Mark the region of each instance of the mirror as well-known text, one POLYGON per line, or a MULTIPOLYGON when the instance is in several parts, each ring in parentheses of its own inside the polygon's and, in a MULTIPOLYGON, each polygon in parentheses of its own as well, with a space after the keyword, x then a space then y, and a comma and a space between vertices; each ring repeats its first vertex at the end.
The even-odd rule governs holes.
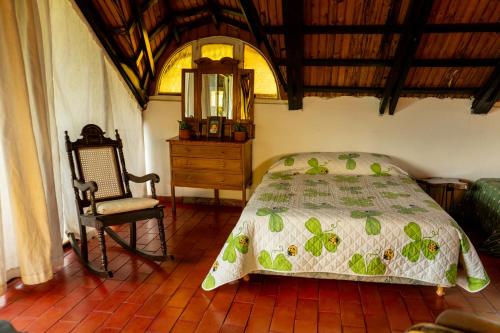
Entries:
POLYGON ((224 117, 223 135, 231 141, 234 123, 241 123, 245 129, 249 138, 254 138, 254 126, 253 122, 254 114, 254 71, 250 69, 242 69, 238 67, 238 60, 230 58, 223 58, 217 61, 206 58, 194 60, 198 68, 190 69, 182 69, 182 118, 191 125, 195 138, 204 137, 207 133, 207 118, 212 117, 224 117))
POLYGON ((226 117, 226 119, 233 119, 233 74, 202 74, 201 104, 202 112, 202 118, 204 119, 208 117, 215 116, 226 117))
POLYGON ((195 115, 194 100, 195 100, 194 96, 195 90, 195 72, 184 72, 184 90, 185 95, 183 96, 184 108, 184 118, 193 118, 195 115))

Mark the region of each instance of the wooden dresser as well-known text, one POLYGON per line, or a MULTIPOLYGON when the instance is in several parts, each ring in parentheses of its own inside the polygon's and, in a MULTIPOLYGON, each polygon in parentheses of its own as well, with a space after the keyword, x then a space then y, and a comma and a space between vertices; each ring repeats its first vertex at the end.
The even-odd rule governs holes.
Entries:
POLYGON ((217 204, 219 200, 219 190, 238 190, 242 191, 242 205, 245 206, 246 202, 246 187, 251 184, 252 176, 252 140, 248 140, 242 143, 230 141, 184 140, 175 137, 168 140, 170 151, 171 189, 172 209, 175 214, 175 187, 189 187, 214 189, 214 193, 217 204))

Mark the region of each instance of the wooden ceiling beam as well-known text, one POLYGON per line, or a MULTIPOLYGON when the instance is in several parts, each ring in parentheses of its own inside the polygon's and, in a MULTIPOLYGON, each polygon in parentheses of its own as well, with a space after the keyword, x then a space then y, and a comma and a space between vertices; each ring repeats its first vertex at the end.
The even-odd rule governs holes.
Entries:
POLYGON ((286 83, 280 69, 275 60, 275 56, 273 47, 272 47, 261 23, 259 15, 256 9, 252 0, 238 0, 238 5, 248 25, 249 29, 256 41, 258 45, 263 44, 266 52, 268 53, 269 60, 278 79, 283 89, 287 89, 286 83))
MULTIPOLYGON (((304 92, 316 93, 320 92, 325 93, 343 93, 379 95, 383 94, 384 88, 382 87, 371 87, 337 86, 306 85, 304 88, 304 92)), ((460 88, 438 87, 425 88, 417 87, 406 87, 401 89, 401 94, 410 95, 417 94, 430 95, 428 94, 441 95, 472 95, 478 90, 475 88, 460 88)))
MULTIPOLYGON (((113 28, 113 33, 118 34, 130 35, 133 31, 137 25, 137 21, 133 18, 128 21, 128 23, 122 26, 113 28)), ((148 0, 143 3, 140 7, 140 8, 141 14, 145 12, 160 0, 148 0)))
POLYGON ((208 11, 217 30, 219 29, 220 24, 220 20, 219 16, 220 16, 218 7, 215 1, 216 0, 207 0, 208 11))
MULTIPOLYGON (((213 7, 214 9, 214 13, 217 13, 217 17, 214 19, 211 13, 211 7, 207 5, 200 6, 178 11, 169 10, 170 6, 166 8, 170 14, 168 15, 158 24, 150 31, 150 39, 152 40, 162 31, 170 25, 174 24, 177 19, 188 18, 197 15, 210 14, 212 18, 212 22, 215 24, 219 21, 226 20, 219 14, 229 13, 232 15, 238 15, 242 16, 242 13, 237 11, 233 8, 224 6, 217 6, 214 1, 213 7)), ((168 3, 168 0, 164 1, 168 3)))
POLYGON ((491 67, 495 66, 499 59, 491 58, 455 58, 451 59, 414 59, 411 63, 411 67, 491 67))
POLYGON ((152 78, 155 76, 155 64, 151 48, 149 35, 143 20, 143 12, 141 11, 140 4, 137 0, 133 0, 131 4, 134 15, 139 28, 141 37, 140 40, 141 47, 146 57, 146 66, 152 78))
MULTIPOLYGON (((402 34, 412 26, 384 24, 386 25, 305 25, 303 29, 304 34, 384 34, 389 33, 402 34)), ((465 23, 461 24, 428 24, 424 26, 423 31, 425 33, 444 33, 477 32, 496 32, 500 31, 500 23, 465 23)), ((269 34, 285 34, 287 31, 284 25, 273 25, 264 27, 265 32, 269 34)))
POLYGON ((206 15, 205 17, 192 21, 188 23, 180 24, 176 25, 176 29, 169 32, 161 43, 157 47, 153 56, 156 62, 160 58, 162 54, 170 42, 174 39, 178 42, 180 41, 180 36, 183 32, 203 26, 212 23, 212 19, 206 15))
POLYGON ((500 60, 495 69, 488 79, 484 84, 479 90, 479 91, 475 96, 472 106, 471 112, 474 114, 487 114, 491 109, 496 102, 496 101, 500 99, 500 60))
POLYGON ((386 82, 380 105, 379 111, 380 115, 384 114, 387 106, 389 103, 389 114, 393 116, 402 89, 422 35, 424 26, 430 14, 434 0, 412 0, 407 11, 405 19, 405 24, 408 28, 400 37, 396 51, 394 62, 386 82))
POLYGON ((133 70, 127 70, 128 64, 128 60, 120 53, 120 49, 115 40, 109 32, 104 22, 98 13, 91 0, 75 0, 78 7, 89 23, 100 42, 110 57, 122 77, 131 90, 137 101, 142 108, 146 105, 148 98, 144 91, 140 85, 140 80, 137 73, 133 70))
POLYGON ((282 0, 282 11, 284 24, 288 32, 285 36, 286 61, 287 83, 288 110, 299 110, 303 108, 303 100, 304 92, 303 87, 304 83, 302 62, 303 64, 304 45, 303 24, 304 0, 282 0))
POLYGON ((220 18, 221 22, 232 26, 237 28, 241 30, 248 31, 248 25, 242 22, 229 17, 225 15, 222 15, 220 18))
POLYGON ((304 92, 319 93, 317 92, 324 93, 346 93, 353 94, 360 93, 365 94, 378 95, 382 93, 382 88, 372 87, 364 87, 344 86, 340 86, 308 85, 303 85, 304 92))
POLYGON ((219 6, 219 10, 221 14, 235 16, 235 17, 244 18, 243 13, 237 9, 236 9, 229 7, 223 6, 219 6))
MULTIPOLYGON (((328 67, 344 66, 349 67, 391 67, 394 63, 394 59, 362 58, 353 58, 349 59, 343 58, 308 58, 302 60, 302 65, 305 66, 315 67, 319 66, 328 67)), ((411 67, 495 67, 499 60, 495 58, 489 58, 459 59, 455 58, 451 59, 444 59, 413 59, 411 62, 411 67)), ((288 61, 284 58, 278 58, 276 60, 279 66, 285 66, 288 61)))
POLYGON ((143 2, 140 7, 141 13, 143 13, 145 12, 154 5, 158 3, 159 0, 147 0, 143 2))

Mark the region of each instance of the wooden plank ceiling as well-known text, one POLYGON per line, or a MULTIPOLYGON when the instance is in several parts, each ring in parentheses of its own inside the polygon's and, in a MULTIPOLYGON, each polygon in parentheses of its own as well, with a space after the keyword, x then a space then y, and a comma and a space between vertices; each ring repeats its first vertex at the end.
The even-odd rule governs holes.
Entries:
POLYGON ((301 109, 304 96, 370 95, 380 97, 380 114, 394 114, 399 97, 473 97, 472 112, 476 114, 488 113, 500 96, 500 1, 493 0, 224 0, 74 0, 86 18, 139 102, 143 106, 147 103, 149 95, 153 94, 158 74, 166 60, 178 47, 192 40, 212 36, 225 36, 236 37, 257 47, 265 54, 275 71, 283 96, 288 98, 289 109, 301 109))

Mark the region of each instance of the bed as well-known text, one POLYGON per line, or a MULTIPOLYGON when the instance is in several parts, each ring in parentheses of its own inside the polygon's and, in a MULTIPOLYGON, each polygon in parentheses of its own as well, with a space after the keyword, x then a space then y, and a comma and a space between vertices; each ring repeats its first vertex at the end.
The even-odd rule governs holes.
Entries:
POLYGON ((388 156, 378 154, 341 152, 343 153, 304 153, 286 156, 271 166, 243 211, 241 216, 203 282, 202 289, 210 290, 243 277, 250 273, 289 275, 305 277, 343 279, 361 281, 431 285, 442 287, 458 285, 471 292, 479 291, 488 285, 489 279, 473 246, 459 225, 417 185, 415 181, 388 156))

